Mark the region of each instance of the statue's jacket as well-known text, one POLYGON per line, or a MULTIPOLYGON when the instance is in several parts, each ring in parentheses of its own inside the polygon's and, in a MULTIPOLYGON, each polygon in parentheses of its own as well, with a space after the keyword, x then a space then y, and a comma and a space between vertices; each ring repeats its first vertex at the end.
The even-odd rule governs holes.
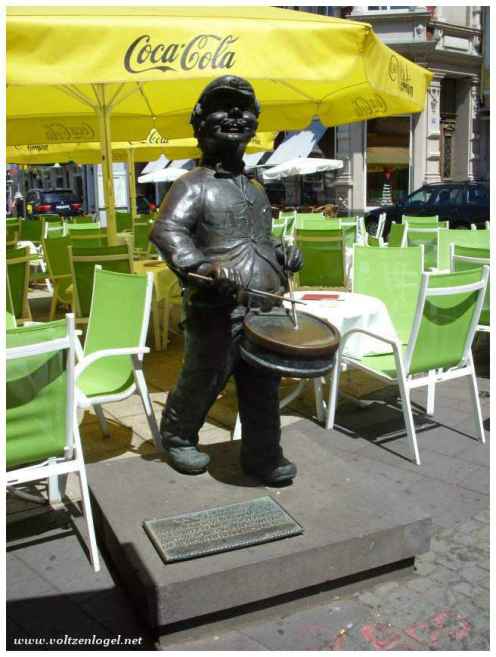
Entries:
POLYGON ((273 240, 271 235, 272 219, 271 207, 263 187, 256 181, 251 181, 244 175, 219 174, 207 167, 198 167, 176 180, 161 205, 159 218, 155 223, 150 239, 157 247, 171 268, 179 277, 191 302, 195 304, 220 305, 227 303, 212 287, 198 287, 187 275, 187 271, 194 271, 201 263, 217 261, 223 266, 236 269, 241 276, 243 286, 271 292, 280 293, 285 289, 286 278, 277 256, 280 245, 273 240))

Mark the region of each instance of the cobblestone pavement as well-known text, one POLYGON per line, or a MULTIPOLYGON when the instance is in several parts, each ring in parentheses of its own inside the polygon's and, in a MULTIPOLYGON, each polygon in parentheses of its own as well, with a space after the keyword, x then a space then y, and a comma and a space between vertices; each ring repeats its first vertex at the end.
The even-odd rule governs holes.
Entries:
MULTIPOLYGON (((391 573, 376 580, 365 580, 342 589, 321 591, 305 598, 284 600, 269 609, 255 610, 241 617, 215 622, 207 627, 190 627, 161 639, 161 650, 291 651, 296 650, 489 650, 489 444, 484 446, 473 439, 473 421, 465 382, 452 382, 438 395, 435 423, 415 412, 423 465, 419 468, 400 456, 405 445, 403 420, 394 403, 358 411, 343 406, 338 419, 349 433, 335 432, 330 449, 343 459, 356 460, 380 478, 396 482, 401 493, 416 495, 421 506, 433 517, 434 529, 430 552, 416 558, 415 568, 391 573)), ((83 649, 116 649, 116 645, 104 644, 120 636, 137 642, 117 649, 150 650, 155 643, 105 563, 96 577, 90 569, 76 532, 62 512, 38 513, 9 498, 12 516, 7 533, 7 648, 30 650, 34 646, 14 644, 16 638, 95 637, 98 642, 83 649)), ((88 462, 111 458, 138 458, 150 450, 148 430, 137 400, 109 406, 112 431, 112 440, 103 441, 94 417, 84 419, 84 454, 88 462)), ((174 377, 173 361, 180 362, 180 350, 173 347, 165 354, 156 354, 148 361, 147 375, 157 415, 163 406, 164 394, 174 377)), ((489 430, 489 346, 487 342, 476 360, 484 424, 489 430)), ((202 442, 229 440, 229 426, 208 425, 202 433, 202 442)), ((284 416, 285 423, 299 419, 298 414, 311 417, 314 399, 310 396, 284 416)), ((228 393, 216 406, 216 417, 234 417, 235 410, 228 393)), ((74 650, 83 648, 59 645, 48 649, 74 650)), ((417 407, 423 403, 422 395, 413 395, 417 407)))
POLYGON ((396 576, 392 573, 387 580, 373 586, 366 582, 358 585, 358 591, 337 595, 327 592, 328 601, 307 608, 286 612, 281 607, 270 620, 249 623, 236 629, 210 631, 208 636, 189 641, 184 636, 182 641, 164 640, 163 650, 205 651, 210 650, 309 650, 355 651, 360 650, 399 651, 450 650, 490 650, 489 599, 489 511, 481 511, 471 519, 451 529, 439 528, 434 532, 431 551, 417 558, 413 573, 396 576))

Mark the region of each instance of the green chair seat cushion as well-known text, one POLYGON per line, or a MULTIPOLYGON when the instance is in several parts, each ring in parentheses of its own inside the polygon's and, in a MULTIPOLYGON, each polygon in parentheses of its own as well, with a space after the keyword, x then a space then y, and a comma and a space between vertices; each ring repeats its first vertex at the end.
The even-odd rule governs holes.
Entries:
POLYGON ((94 397, 102 395, 116 395, 128 389, 134 382, 132 363, 131 356, 114 356, 100 359, 88 367, 81 375, 78 380, 77 385, 87 397, 94 397))
POLYGON ((363 356, 360 361, 362 365, 381 373, 392 379, 396 379, 397 375, 394 354, 392 353, 385 353, 383 354, 372 354, 363 356))
MULTIPOLYGON (((67 375, 64 365, 64 355, 60 352, 50 352, 6 361, 6 468, 42 461, 50 457, 63 455, 66 442, 67 375)), ((7 348, 14 347, 62 337, 65 333, 65 321, 18 328, 7 331, 7 348)))

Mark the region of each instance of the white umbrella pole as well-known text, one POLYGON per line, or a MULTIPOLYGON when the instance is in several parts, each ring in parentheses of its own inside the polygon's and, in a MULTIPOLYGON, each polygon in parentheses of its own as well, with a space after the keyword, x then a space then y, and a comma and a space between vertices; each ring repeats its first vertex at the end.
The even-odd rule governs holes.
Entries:
POLYGON ((130 147, 127 151, 128 157, 128 182, 129 188, 130 210, 133 222, 135 221, 137 215, 136 192, 135 162, 134 154, 134 150, 130 147))
POLYGON ((99 123, 100 140, 104 198, 106 215, 108 243, 111 246, 117 245, 114 189, 113 186, 112 147, 110 121, 111 107, 105 103, 105 88, 103 84, 96 84, 98 89, 101 101, 96 111, 99 123))

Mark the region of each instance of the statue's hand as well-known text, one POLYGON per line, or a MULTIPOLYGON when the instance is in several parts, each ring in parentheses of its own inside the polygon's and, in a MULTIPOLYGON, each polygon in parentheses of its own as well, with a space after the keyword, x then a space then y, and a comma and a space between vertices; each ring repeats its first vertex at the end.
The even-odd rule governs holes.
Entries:
POLYGON ((211 263, 204 263, 197 268, 197 273, 212 278, 212 282, 222 294, 230 295, 236 293, 242 285, 241 277, 237 270, 232 268, 223 266, 218 262, 213 262, 211 263))
POLYGON ((281 256, 280 260, 283 265, 284 269, 291 272, 296 272, 300 271, 303 267, 304 261, 303 255, 299 248, 293 245, 289 245, 284 251, 280 251, 281 256))

